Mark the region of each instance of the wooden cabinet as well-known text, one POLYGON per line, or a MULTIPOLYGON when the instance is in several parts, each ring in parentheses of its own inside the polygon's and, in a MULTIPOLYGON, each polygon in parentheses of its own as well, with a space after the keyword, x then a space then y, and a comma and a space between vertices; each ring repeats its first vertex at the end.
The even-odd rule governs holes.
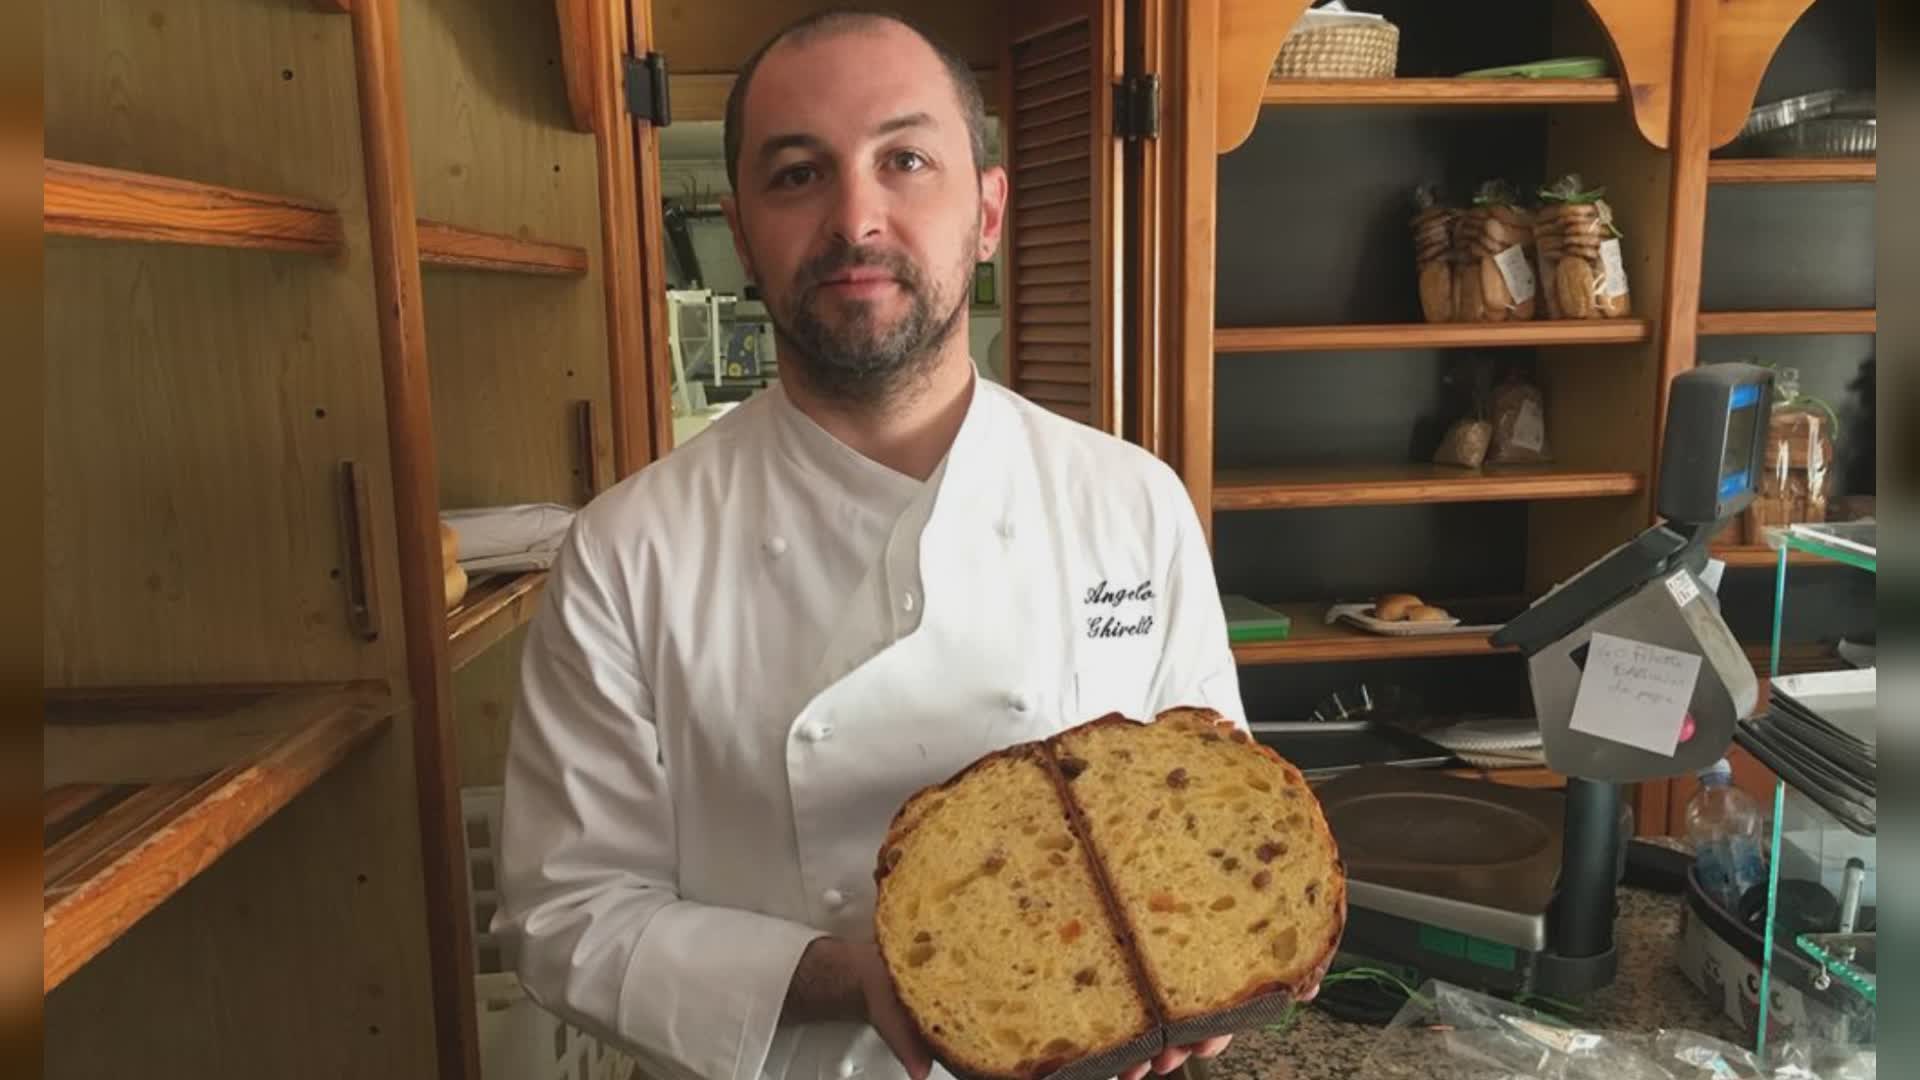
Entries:
MULTIPOLYGON (((1406 683, 1438 711, 1527 709, 1523 667, 1479 639, 1378 638, 1320 625, 1326 604, 1396 590, 1509 613, 1651 523, 1667 382, 1697 361, 1738 356, 1722 342, 1873 334, 1871 290, 1828 308, 1708 305, 1725 261, 1708 243, 1721 190, 1783 189, 1776 212, 1791 216, 1796 193, 1872 181, 1872 161, 1710 158, 1736 134, 1783 39, 1809 64, 1833 66, 1835 53, 1871 58, 1871 44, 1835 45, 1835 27, 1871 25, 1871 5, 1823 0, 1795 31, 1808 2, 1476 3, 1466 9, 1386 2, 1371 5, 1401 27, 1399 79, 1273 80, 1267 72, 1286 32, 1305 5, 1216 1, 1158 15, 1176 27, 1146 53, 1166 86, 1163 135, 1153 146, 1161 200, 1152 283, 1129 304, 1164 331, 1125 362, 1156 398, 1157 451, 1177 468, 1211 529, 1220 587, 1280 606, 1295 616, 1292 640, 1238 647, 1244 696, 1255 715, 1297 715, 1322 694, 1362 680, 1406 683), (1445 182, 1459 198, 1478 180, 1503 176, 1527 190, 1570 171, 1605 189, 1624 243, 1633 310, 1627 319, 1490 324, 1422 323, 1413 280, 1408 197, 1416 183, 1445 182), (1454 358, 1480 354, 1528 369, 1544 393, 1551 464, 1466 470, 1424 463, 1463 401, 1441 390, 1454 358), (1463 70, 1559 55, 1598 55, 1612 62, 1611 78, 1517 81, 1446 78, 1463 70)), ((1750 567, 1772 567, 1770 553, 1724 548, 1734 591, 1750 567)), ((1642 830, 1664 831, 1664 783, 1643 790, 1642 830)), ((1861 235, 1853 217, 1834 242, 1861 235)), ((1770 88, 1792 81, 1774 70, 1770 88)))
POLYGON ((659 276, 635 207, 654 150, 648 125, 620 109, 621 54, 647 42, 621 5, 181 2, 158 8, 61 4, 47 16, 45 216, 47 390, 45 889, 46 1075, 477 1077, 471 938, 458 795, 461 759, 497 760, 501 714, 469 703, 456 665, 512 662, 504 649, 537 594, 537 574, 485 583, 449 615, 437 523, 443 508, 522 502, 582 503, 655 452, 647 285, 659 276))

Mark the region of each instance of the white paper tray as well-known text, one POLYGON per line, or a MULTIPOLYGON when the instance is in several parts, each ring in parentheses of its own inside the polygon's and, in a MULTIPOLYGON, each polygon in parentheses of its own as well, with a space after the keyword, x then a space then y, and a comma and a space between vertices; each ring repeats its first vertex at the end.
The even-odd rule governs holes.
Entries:
POLYGON ((1330 607, 1324 620, 1328 623, 1339 622, 1372 634, 1401 637, 1466 634, 1491 634, 1500 628, 1496 625, 1476 626, 1462 626, 1458 618, 1428 622, 1384 621, 1371 617, 1372 604, 1335 604, 1330 607))

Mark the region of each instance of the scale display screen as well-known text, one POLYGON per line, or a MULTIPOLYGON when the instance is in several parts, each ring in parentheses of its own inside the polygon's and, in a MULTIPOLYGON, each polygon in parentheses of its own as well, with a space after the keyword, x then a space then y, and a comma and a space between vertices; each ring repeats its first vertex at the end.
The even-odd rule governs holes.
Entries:
POLYGON ((1758 422, 1761 386, 1748 384, 1735 387, 1730 397, 1725 440, 1719 479, 1718 495, 1723 500, 1732 499, 1754 484, 1753 463, 1755 429, 1758 422))

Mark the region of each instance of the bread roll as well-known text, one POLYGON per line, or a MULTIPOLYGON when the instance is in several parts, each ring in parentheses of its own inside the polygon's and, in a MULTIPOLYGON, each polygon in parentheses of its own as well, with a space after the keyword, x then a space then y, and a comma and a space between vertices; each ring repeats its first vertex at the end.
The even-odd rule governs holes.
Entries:
POLYGON ((448 564, 444 570, 445 604, 447 610, 452 611, 463 599, 469 585, 469 577, 457 562, 448 564))
POLYGON ((1418 596, 1411 594, 1388 594, 1377 598, 1374 607, 1374 617, 1382 621, 1403 621, 1411 609, 1422 606, 1423 602, 1418 596))
POLYGON ((1450 614, 1442 607, 1420 604, 1412 607, 1406 612, 1406 620, 1414 622, 1427 622, 1444 621, 1451 618, 1450 614))

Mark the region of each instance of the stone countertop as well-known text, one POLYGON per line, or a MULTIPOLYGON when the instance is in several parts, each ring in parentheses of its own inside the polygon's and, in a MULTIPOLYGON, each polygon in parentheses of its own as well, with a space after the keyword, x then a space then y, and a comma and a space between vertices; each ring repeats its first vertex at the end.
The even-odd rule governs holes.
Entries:
MULTIPOLYGON (((1739 1043, 1740 1032, 1681 973, 1673 960, 1680 927, 1681 898, 1622 886, 1615 930, 1618 967, 1615 983, 1583 1000, 1580 1025, 1602 1030, 1648 1031, 1660 1028, 1685 1028, 1739 1043)), ((1381 1028, 1338 1020, 1315 1008, 1302 1009, 1284 1035, 1259 1031, 1238 1033, 1227 1051, 1203 1068, 1189 1071, 1203 1080, 1365 1080, 1361 1071, 1381 1028)))

